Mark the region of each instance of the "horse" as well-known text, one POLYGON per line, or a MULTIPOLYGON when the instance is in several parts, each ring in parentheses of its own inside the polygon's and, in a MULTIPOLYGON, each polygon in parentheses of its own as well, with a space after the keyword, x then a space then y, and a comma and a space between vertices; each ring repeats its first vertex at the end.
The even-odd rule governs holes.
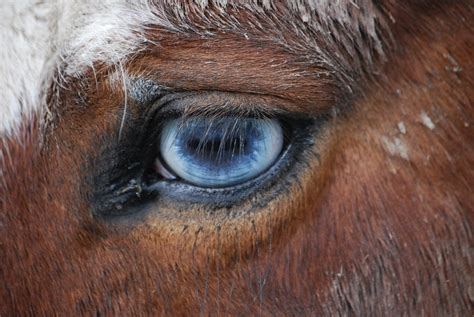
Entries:
POLYGON ((473 145, 474 49, 474 6, 471 1, 419 0, 286 0, 202 0, 5 1, 0 4, 1 29, 0 110, 0 316, 258 315, 267 316, 317 315, 471 316, 474 299, 473 264, 474 149, 473 145))

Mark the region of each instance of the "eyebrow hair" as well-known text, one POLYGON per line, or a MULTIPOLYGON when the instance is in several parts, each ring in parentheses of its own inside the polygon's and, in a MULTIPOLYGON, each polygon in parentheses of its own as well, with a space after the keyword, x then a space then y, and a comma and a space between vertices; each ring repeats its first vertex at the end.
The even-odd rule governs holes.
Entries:
POLYGON ((349 79, 351 71, 361 72, 372 65, 375 56, 383 56, 389 32, 383 8, 372 0, 279 0, 275 1, 267 0, 140 0, 132 1, 123 0, 122 6, 114 2, 98 5, 94 5, 86 21, 79 17, 75 23, 78 36, 73 36, 62 52, 64 64, 63 70, 66 75, 78 75, 85 67, 89 67, 96 62, 103 62, 110 65, 124 62, 129 57, 144 49, 147 43, 159 45, 159 41, 150 41, 149 32, 156 31, 175 33, 184 36, 198 36, 209 38, 224 33, 238 34, 245 38, 252 37, 260 37, 284 46, 290 51, 308 56, 313 62, 323 65, 349 79))
POLYGON ((389 33, 384 14, 371 0, 363 0, 359 1, 347 0, 332 1, 326 0, 246 1, 222 1, 210 2, 205 0, 195 1, 169 0, 158 6, 163 13, 165 20, 169 22, 173 32, 181 32, 187 35, 197 34, 204 37, 210 37, 216 34, 229 32, 247 37, 262 38, 283 46, 288 50, 298 55, 306 55, 313 64, 317 64, 337 73, 341 79, 351 81, 354 72, 359 74, 371 67, 376 56, 384 57, 385 40, 389 38, 389 33))

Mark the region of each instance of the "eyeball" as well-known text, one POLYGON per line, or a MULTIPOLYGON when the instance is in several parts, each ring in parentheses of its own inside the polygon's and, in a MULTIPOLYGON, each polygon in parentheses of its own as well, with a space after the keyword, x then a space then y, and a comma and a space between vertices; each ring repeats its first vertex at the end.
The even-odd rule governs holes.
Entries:
POLYGON ((235 186, 255 178, 270 168, 281 154, 284 143, 284 134, 281 125, 277 120, 267 119, 227 117, 217 118, 196 117, 183 119, 172 119, 165 122, 162 128, 159 143, 161 157, 168 170, 183 180, 197 186, 210 188, 235 186))

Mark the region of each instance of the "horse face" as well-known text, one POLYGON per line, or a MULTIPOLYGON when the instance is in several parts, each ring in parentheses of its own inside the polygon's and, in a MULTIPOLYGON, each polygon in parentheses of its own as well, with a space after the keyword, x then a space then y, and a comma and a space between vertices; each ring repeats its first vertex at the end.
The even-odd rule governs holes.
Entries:
POLYGON ((472 304, 472 169, 474 154, 472 143, 472 6, 466 2, 380 1, 226 3, 174 1, 119 3, 28 4, 2 3, 6 17, 2 73, 2 117, 0 205, 1 315, 92 315, 251 314, 274 315, 394 314, 465 315, 472 304))

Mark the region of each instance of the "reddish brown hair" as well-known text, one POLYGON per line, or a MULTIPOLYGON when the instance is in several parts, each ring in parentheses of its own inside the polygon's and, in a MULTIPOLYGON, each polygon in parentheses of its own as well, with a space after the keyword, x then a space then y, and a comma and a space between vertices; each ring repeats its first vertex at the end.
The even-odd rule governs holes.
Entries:
POLYGON ((67 76, 51 88, 49 103, 53 116, 47 119, 25 119, 20 135, 1 139, 0 228, 0 281, 0 315, 196 315, 250 315, 468 315, 472 310, 473 295, 472 246, 474 157, 473 138, 473 6, 466 1, 410 1, 399 4, 394 1, 373 2, 360 6, 358 15, 352 12, 353 32, 333 15, 326 19, 308 6, 307 11, 322 29, 306 27, 306 19, 280 3, 268 11, 247 10, 244 4, 225 8, 211 3, 205 12, 191 5, 184 11, 165 6, 171 23, 188 27, 187 32, 149 25, 142 51, 128 58, 119 71, 127 77, 114 80, 117 69, 100 62, 80 76, 67 76), (313 141, 293 178, 283 179, 270 198, 260 194, 244 199, 237 211, 228 206, 212 211, 207 207, 166 202, 158 211, 112 220, 95 213, 97 178, 112 177, 110 167, 124 150, 135 147, 134 130, 142 118, 141 98, 153 100, 157 89, 174 87, 185 91, 222 92, 202 97, 202 104, 242 91, 234 103, 245 106, 251 102, 272 105, 284 111, 327 116, 327 121, 313 141), (368 27, 367 16, 374 17, 373 28, 368 27), (136 84, 137 79, 161 85, 136 84))

